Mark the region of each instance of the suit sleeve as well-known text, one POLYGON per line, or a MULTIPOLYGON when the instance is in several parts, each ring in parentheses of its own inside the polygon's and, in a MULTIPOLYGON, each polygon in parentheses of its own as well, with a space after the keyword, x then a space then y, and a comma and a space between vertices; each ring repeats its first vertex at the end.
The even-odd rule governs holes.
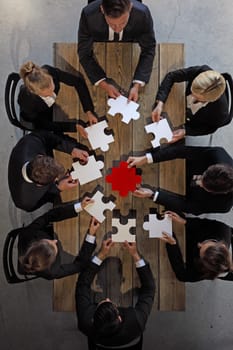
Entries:
POLYGON ((99 64, 94 55, 93 50, 93 39, 90 32, 89 31, 87 19, 84 9, 82 11, 79 24, 78 35, 78 53, 80 62, 84 69, 88 77, 92 84, 94 84, 101 79, 106 78, 106 74, 99 64))
POLYGON ((155 292, 155 281, 152 272, 148 263, 144 266, 136 269, 141 283, 141 287, 139 291, 139 295, 138 300, 135 306, 136 317, 142 331, 145 329, 145 326, 153 305, 154 298, 155 292))
POLYGON ((174 83, 185 82, 192 82, 197 75, 202 72, 211 68, 205 65, 206 66, 194 66, 173 71, 168 73, 163 80, 159 88, 158 92, 156 96, 156 101, 159 101, 166 102, 168 96, 174 83))

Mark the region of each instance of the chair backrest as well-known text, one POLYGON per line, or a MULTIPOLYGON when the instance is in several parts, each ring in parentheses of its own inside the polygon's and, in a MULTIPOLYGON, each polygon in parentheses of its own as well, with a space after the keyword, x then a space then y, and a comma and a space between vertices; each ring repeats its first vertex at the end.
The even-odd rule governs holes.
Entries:
MULTIPOLYGON (((107 346, 102 347, 99 345, 95 345, 92 340, 88 337, 88 350, 108 350, 113 349, 118 350, 122 349, 122 347, 116 348, 118 347, 110 347, 108 348, 107 346)), ((143 340, 143 335, 142 333, 140 339, 136 344, 123 348, 126 350, 142 350, 143 340)))
POLYGON ((18 253, 16 259, 14 259, 14 245, 19 232, 20 232, 20 229, 16 229, 14 230, 13 230, 8 233, 4 243, 3 252, 3 267, 6 279, 7 279, 8 283, 19 283, 29 281, 33 279, 39 278, 39 276, 30 276, 24 275, 24 277, 21 276, 16 272, 17 270, 14 265, 18 265, 18 253), (15 262, 13 261, 16 260, 15 262))
POLYGON ((18 91, 17 87, 20 80, 20 76, 17 72, 14 72, 10 73, 7 79, 5 87, 5 106, 8 118, 11 124, 25 131, 30 131, 34 129, 33 124, 29 122, 23 121, 22 120, 18 114, 17 114, 15 105, 16 101, 16 92, 18 91))
POLYGON ((232 76, 228 73, 222 73, 222 74, 226 81, 226 94, 228 102, 228 108, 229 114, 232 120, 233 116, 233 105, 232 101, 233 95, 233 83, 232 76))

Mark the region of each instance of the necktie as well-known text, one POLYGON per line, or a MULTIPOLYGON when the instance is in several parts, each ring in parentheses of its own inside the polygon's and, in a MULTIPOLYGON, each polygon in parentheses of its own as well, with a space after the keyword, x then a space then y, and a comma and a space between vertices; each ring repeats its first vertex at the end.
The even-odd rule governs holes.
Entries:
POLYGON ((114 41, 119 41, 119 33, 114 32, 114 41))

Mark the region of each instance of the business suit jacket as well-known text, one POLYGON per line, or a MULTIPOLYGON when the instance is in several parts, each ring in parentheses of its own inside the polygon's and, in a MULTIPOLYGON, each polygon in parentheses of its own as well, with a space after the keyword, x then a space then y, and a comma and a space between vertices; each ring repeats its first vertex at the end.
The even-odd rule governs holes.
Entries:
MULTIPOLYGON (((230 123, 231 119, 232 118, 228 112, 228 104, 226 94, 225 92, 219 99, 213 102, 209 102, 206 106, 200 108, 194 115, 190 109, 186 108, 186 120, 185 124, 186 134, 194 136, 197 135, 204 135, 209 134, 215 132, 218 128, 230 123)), ((209 66, 205 65, 201 66, 194 66, 173 71, 168 73, 163 80, 160 86, 157 94, 156 99, 160 101, 165 102, 174 83, 183 82, 187 82, 186 92, 186 96, 191 95, 191 86, 193 81, 199 74, 208 70, 213 70, 209 66)))
POLYGON ((16 206, 17 207, 26 211, 32 211, 38 208, 48 202, 54 202, 55 198, 59 195, 60 191, 54 183, 43 186, 38 186, 34 183, 30 183, 25 180, 22 174, 22 168, 25 163, 34 159, 38 155, 45 155, 53 157, 53 150, 55 149, 70 154, 74 147, 83 147, 75 141, 76 140, 66 135, 56 135, 51 132, 42 130, 39 132, 33 132, 21 138, 13 149, 9 159, 8 170, 8 182, 11 196, 16 206))
MULTIPOLYGON (((177 279, 184 282, 194 282, 199 281, 204 279, 201 273, 198 268, 199 253, 199 249, 197 246, 198 243, 209 239, 215 239, 219 241, 223 241, 229 249, 231 243, 232 237, 232 228, 228 226, 221 222, 214 220, 194 218, 188 218, 186 225, 186 264, 184 261, 179 245, 179 243, 176 237, 177 245, 172 245, 166 244, 166 247, 168 255, 172 268, 176 275, 177 279)), ((229 272, 225 277, 219 277, 220 279, 227 280, 233 280, 233 273, 229 272)))
POLYGON ((93 326, 92 319, 97 306, 91 299, 91 284, 100 267, 92 262, 89 265, 79 276, 76 288, 76 309, 78 320, 78 329, 94 342, 106 346, 118 346, 126 344, 141 336, 145 328, 146 323, 152 307, 155 291, 155 283, 149 264, 136 269, 140 279, 141 285, 137 302, 135 306, 126 308, 118 307, 122 321, 119 331, 109 337, 99 337, 93 326))
MULTIPOLYGON (((83 8, 81 15, 78 32, 78 51, 79 59, 88 77, 93 84, 103 78, 106 78, 106 74, 95 58, 93 52, 93 42, 107 42, 109 35, 109 28, 100 9, 101 0, 97 0, 83 8)), ((122 42, 136 42, 140 45, 141 51, 140 57, 134 75, 133 80, 139 80, 147 83, 149 80, 152 68, 155 52, 155 48, 156 42, 153 27, 153 21, 149 10, 146 5, 142 4, 138 1, 132 0, 133 5, 128 22, 125 28, 124 27, 122 42)))
MULTIPOLYGON (((27 121, 32 122, 36 129, 41 129, 57 131, 65 131, 76 132, 76 128, 77 120, 72 120, 65 122, 53 122, 53 111, 54 103, 50 108, 41 97, 31 92, 23 85, 22 85, 19 92, 18 101, 20 108, 20 114, 23 119, 27 121)), ((60 83, 63 83, 69 86, 73 86, 75 89, 80 99, 84 112, 90 111, 93 112, 94 108, 92 100, 87 86, 82 74, 78 72, 77 76, 72 74, 53 67, 48 65, 44 65, 43 68, 48 71, 52 78, 54 83, 55 87, 54 91, 56 95, 59 93, 60 87, 60 83)))
MULTIPOLYGON (((74 209, 74 204, 69 204, 63 206, 57 207, 49 211, 43 215, 34 220, 31 224, 26 227, 18 229, 18 249, 19 257, 24 255, 33 242, 43 239, 57 239, 57 236, 54 232, 50 223, 59 221, 78 216, 74 209)), ((84 241, 78 255, 74 260, 69 263, 62 263, 62 251, 63 251, 61 242, 58 239, 57 245, 58 249, 58 253, 55 261, 49 269, 43 271, 39 271, 32 274, 49 280, 61 278, 70 275, 80 272, 84 268, 92 254, 94 250, 96 245, 88 242, 84 240, 84 241)), ((25 274, 23 267, 19 261, 19 271, 21 274, 25 274)))
POLYGON ((152 154, 154 162, 160 162, 180 158, 186 159, 186 196, 180 195, 163 189, 159 189, 159 194, 156 202, 163 205, 168 209, 175 211, 181 211, 198 215, 202 213, 217 212, 227 212, 232 208, 233 202, 233 193, 221 194, 216 194, 209 192, 198 186, 192 186, 192 181, 193 175, 202 175, 205 170, 210 166, 216 164, 228 164, 233 167, 233 161, 229 154, 221 147, 198 147, 186 146, 182 143, 176 143, 166 147, 153 149, 152 154))

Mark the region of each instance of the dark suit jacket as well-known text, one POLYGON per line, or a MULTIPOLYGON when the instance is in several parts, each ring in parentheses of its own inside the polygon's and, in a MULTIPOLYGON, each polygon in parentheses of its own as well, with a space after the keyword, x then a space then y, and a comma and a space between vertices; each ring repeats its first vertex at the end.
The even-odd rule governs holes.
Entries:
POLYGON ((180 143, 176 143, 166 147, 153 149, 152 154, 154 162, 160 162, 180 158, 186 159, 186 196, 176 194, 172 192, 161 189, 159 191, 159 195, 156 202, 163 205, 168 209, 175 211, 181 211, 198 215, 202 213, 215 212, 227 212, 232 208, 233 202, 233 193, 221 194, 214 194, 205 190, 198 186, 192 186, 192 181, 193 175, 201 175, 210 166, 214 164, 228 164, 233 166, 233 161, 229 154, 221 147, 196 147, 186 146, 180 143))
MULTIPOLYGON (((101 79, 107 76, 96 60, 93 53, 93 42, 108 42, 109 28, 100 9, 101 0, 96 0, 85 7, 82 11, 79 24, 78 37, 78 53, 80 61, 88 77, 93 84, 101 79)), ((153 27, 153 21, 149 10, 146 5, 142 4, 138 1, 132 0, 133 5, 128 22, 123 32, 123 42, 135 42, 139 43, 141 49, 141 53, 138 64, 135 71, 133 79, 139 80, 147 83, 149 80, 152 68, 155 52, 155 46, 156 44, 153 27)))
MULTIPOLYGON (((18 98, 18 102, 20 107, 20 114, 23 119, 27 121, 32 122, 36 129, 43 129, 57 131, 65 131, 76 132, 76 126, 77 120, 70 121, 64 122, 53 122, 53 110, 54 104, 50 108, 40 96, 32 93, 23 85, 20 90, 18 98)), ((73 86, 79 96, 84 112, 90 111, 94 112, 94 107, 92 101, 88 88, 84 79, 82 75, 78 72, 77 76, 72 74, 50 66, 45 64, 42 68, 46 69, 51 76, 53 80, 55 87, 54 92, 58 95, 60 88, 60 83, 63 83, 69 86, 73 86)))
MULTIPOLYGON (((50 223, 59 221, 78 216, 74 209, 74 204, 68 204, 68 205, 57 207, 49 211, 43 215, 34 220, 31 224, 18 230, 19 231, 18 238, 18 249, 19 257, 24 255, 31 244, 36 241, 43 239, 57 239, 56 235, 53 231, 52 226, 49 225, 50 223)), ((96 245, 88 242, 84 240, 83 244, 80 250, 79 254, 74 260, 69 263, 62 263, 62 255, 63 249, 60 241, 58 239, 57 245, 58 249, 58 253, 55 261, 50 268, 50 269, 34 273, 34 275, 50 280, 60 278, 80 272, 87 262, 91 256, 94 250, 96 245)), ((19 262, 19 272, 25 274, 22 266, 19 262)))
POLYGON ((105 338, 98 337, 93 326, 92 319, 97 305, 91 301, 91 284, 100 267, 92 262, 89 265, 79 276, 76 288, 76 308, 78 320, 78 327, 80 331, 90 338, 93 342, 107 346, 117 346, 126 344, 141 336, 145 328, 146 323, 152 307, 155 291, 155 283, 149 264, 147 264, 143 267, 137 269, 141 284, 138 299, 135 307, 121 308, 123 307, 118 308, 123 321, 118 332, 110 337, 103 337, 105 338))
POLYGON ((38 155, 47 155, 53 157, 53 150, 55 149, 70 154, 74 147, 82 147, 74 139, 65 135, 57 135, 47 131, 42 131, 38 132, 33 132, 21 138, 13 149, 9 160, 8 169, 8 182, 11 195, 16 206, 21 209, 28 211, 32 211, 38 208, 48 202, 53 202, 60 192, 54 183, 43 186, 38 186, 34 183, 27 182, 23 177, 22 172, 22 168, 25 163, 32 160, 38 155))
MULTIPOLYGON (((198 243, 208 239, 215 239, 219 241, 223 241, 229 249, 232 238, 232 228, 220 222, 214 220, 194 218, 188 218, 186 225, 186 264, 184 261, 179 245, 179 243, 176 237, 177 245, 172 245, 166 244, 167 251, 168 255, 172 268, 175 273, 177 278, 181 281, 188 282, 194 282, 202 280, 203 278, 200 271, 198 270, 199 250, 197 246, 198 243)), ((233 273, 229 272, 225 277, 218 277, 224 280, 233 280, 233 273)))
MULTIPOLYGON (((218 128, 230 123, 232 117, 228 114, 228 104, 225 92, 219 99, 213 102, 209 102, 206 106, 201 108, 193 115, 190 109, 186 108, 186 120, 185 127, 187 135, 204 135, 209 134, 215 132, 218 128)), ((187 82, 186 92, 186 96, 191 95, 191 86, 194 79, 201 73, 208 70, 213 70, 208 65, 204 65, 202 66, 195 66, 181 69, 170 72, 166 75, 161 84, 157 93, 156 100, 161 100, 159 101, 165 102, 174 83, 183 82, 187 82)))

